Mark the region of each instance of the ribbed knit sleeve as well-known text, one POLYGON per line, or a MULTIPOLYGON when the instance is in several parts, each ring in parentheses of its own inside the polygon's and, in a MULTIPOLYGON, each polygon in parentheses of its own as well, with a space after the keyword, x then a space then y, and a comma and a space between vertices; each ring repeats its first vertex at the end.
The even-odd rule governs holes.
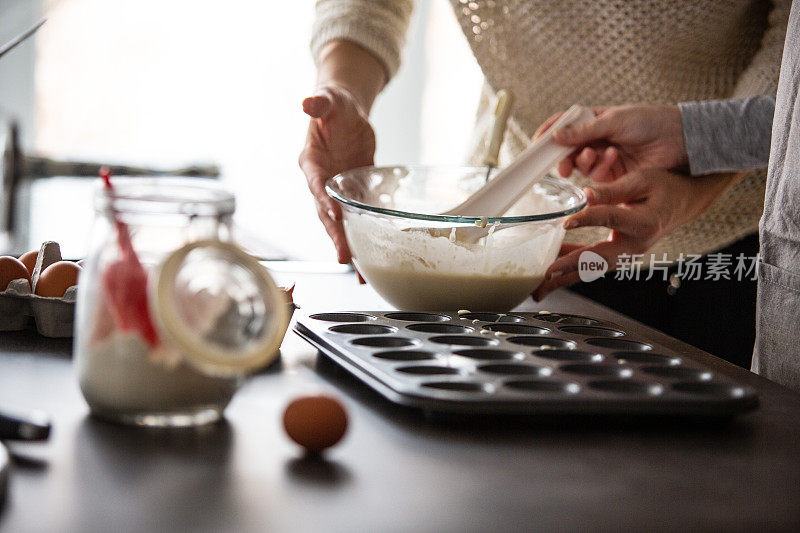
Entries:
POLYGON ((399 67, 401 54, 414 4, 414 0, 316 0, 316 16, 313 29, 311 48, 315 61, 318 59, 320 49, 328 42, 339 39, 354 42, 371 52, 383 65, 389 79, 395 74, 399 67))

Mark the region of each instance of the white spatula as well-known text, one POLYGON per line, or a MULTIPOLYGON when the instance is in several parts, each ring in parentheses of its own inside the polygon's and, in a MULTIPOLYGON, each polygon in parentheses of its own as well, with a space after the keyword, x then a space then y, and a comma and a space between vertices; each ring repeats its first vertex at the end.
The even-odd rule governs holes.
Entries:
POLYGON ((525 193, 561 160, 572 152, 573 148, 560 145, 552 141, 553 133, 558 129, 568 125, 578 125, 586 123, 594 119, 594 114, 590 109, 574 104, 547 131, 534 141, 509 165, 459 205, 441 214, 455 216, 500 217, 525 193))
MULTIPOLYGON (((585 124, 595 118, 591 109, 574 104, 543 134, 527 148, 509 165, 459 205, 441 214, 452 216, 466 216, 486 218, 500 217, 536 183, 546 176, 549 170, 572 152, 573 148, 560 145, 552 141, 553 133, 564 126, 585 124)), ((491 228, 484 223, 473 227, 458 227, 454 232, 448 228, 431 228, 423 229, 435 237, 443 236, 472 245, 488 235, 491 228)), ((417 231, 424 228, 412 228, 417 231)))

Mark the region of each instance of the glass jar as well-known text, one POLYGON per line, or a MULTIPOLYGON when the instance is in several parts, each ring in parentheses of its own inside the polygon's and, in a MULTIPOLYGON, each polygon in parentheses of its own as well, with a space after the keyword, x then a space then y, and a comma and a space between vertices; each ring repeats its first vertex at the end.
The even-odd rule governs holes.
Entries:
POLYGON ((95 217, 89 250, 79 284, 76 315, 75 363, 81 390, 94 416, 123 423, 150 426, 181 426, 205 424, 218 420, 248 371, 267 363, 276 353, 289 319, 284 301, 265 269, 231 242, 234 196, 205 180, 177 179, 113 179, 113 194, 101 188, 95 193, 95 217), (130 264, 137 261, 125 253, 128 236, 142 269, 130 264))

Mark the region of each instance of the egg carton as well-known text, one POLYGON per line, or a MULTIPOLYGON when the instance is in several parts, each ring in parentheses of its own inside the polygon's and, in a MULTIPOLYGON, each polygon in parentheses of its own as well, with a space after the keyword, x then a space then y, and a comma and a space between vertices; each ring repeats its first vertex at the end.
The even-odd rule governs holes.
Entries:
POLYGON ((73 337, 73 331, 77 285, 67 289, 63 297, 45 297, 34 294, 36 285, 42 271, 55 262, 62 260, 59 245, 55 242, 49 241, 42 244, 32 276, 30 285, 26 279, 12 280, 5 291, 0 292, 0 331, 16 331, 25 329, 29 320, 33 319, 39 334, 48 337, 73 337))
POLYGON ((371 311, 345 312, 314 313, 298 320, 294 331, 391 402, 432 412, 478 414, 575 415, 625 415, 712 416, 727 417, 757 408, 757 391, 647 338, 643 331, 632 331, 598 318, 561 313, 426 313, 371 311))

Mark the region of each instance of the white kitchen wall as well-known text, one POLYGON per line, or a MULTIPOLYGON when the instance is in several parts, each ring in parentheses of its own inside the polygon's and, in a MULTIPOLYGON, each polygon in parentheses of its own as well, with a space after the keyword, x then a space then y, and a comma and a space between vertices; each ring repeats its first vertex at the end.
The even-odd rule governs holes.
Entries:
MULTIPOLYGON (((15 48, 0 60, 0 128, 6 128, 11 120, 22 122, 28 126, 26 130, 21 132, 22 142, 27 144, 33 141, 34 102, 35 94, 34 79, 35 41, 30 39, 15 48)), ((37 21, 40 8, 38 0, 0 0, 0 45, 4 44, 33 25, 37 21)))
MULTIPOLYGON (((223 168, 223 182, 238 195, 237 224, 295 257, 322 260, 334 258, 333 250, 318 220, 297 161, 308 124, 299 103, 313 89, 315 72, 308 48, 314 3, 308 0, 290 2, 157 0, 50 0, 42 9, 49 20, 37 38, 35 105, 35 142, 36 149, 54 157, 172 166, 193 162, 216 162, 223 168)), ((464 159, 482 76, 458 27, 448 0, 419 0, 401 70, 377 102, 372 115, 378 138, 378 164, 424 162, 459 164, 464 159)), ((88 184, 72 180, 39 181, 33 189, 31 240, 61 240, 66 255, 77 257, 84 253, 86 226, 91 218, 88 184)))

